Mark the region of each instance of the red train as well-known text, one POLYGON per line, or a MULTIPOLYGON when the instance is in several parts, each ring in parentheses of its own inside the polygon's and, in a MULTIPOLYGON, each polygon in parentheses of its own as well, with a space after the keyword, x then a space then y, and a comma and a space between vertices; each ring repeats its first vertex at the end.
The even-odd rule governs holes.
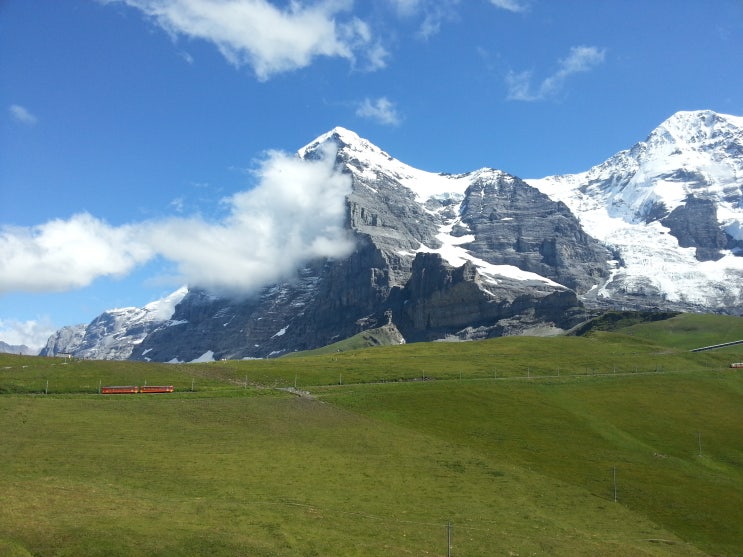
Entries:
POLYGON ((173 385, 167 386, 162 386, 146 385, 139 388, 139 393, 169 393, 174 391, 173 385))
POLYGON ((126 394, 149 393, 169 393, 174 391, 174 387, 172 385, 164 386, 146 385, 144 386, 105 386, 100 389, 101 394, 126 394))
POLYGON ((732 368, 743 368, 743 362, 739 362, 735 363, 731 363, 730 366, 732 368))

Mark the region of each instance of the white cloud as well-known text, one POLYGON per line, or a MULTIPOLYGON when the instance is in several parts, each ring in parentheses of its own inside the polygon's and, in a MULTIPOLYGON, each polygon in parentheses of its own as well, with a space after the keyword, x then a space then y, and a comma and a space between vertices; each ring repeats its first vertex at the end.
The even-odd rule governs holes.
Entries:
POLYGON ((388 0, 398 14, 403 17, 407 17, 416 14, 423 4, 425 0, 388 0))
POLYGON ((167 219, 114 227, 88 214, 78 214, 67 220, 56 220, 30 228, 8 227, 0 229, 0 293, 16 291, 36 292, 63 291, 87 286, 100 276, 123 276, 158 255, 174 263, 180 273, 178 282, 228 292, 249 292, 290 275, 305 262, 320 257, 346 257, 354 247, 345 227, 345 200, 351 189, 351 178, 335 170, 335 146, 327 148, 319 160, 307 161, 279 152, 270 152, 256 172, 258 182, 255 188, 237 194, 228 199, 229 215, 221 222, 209 222, 200 217, 167 219))
POLYGON ((345 200, 351 189, 350 178, 334 169, 335 149, 324 151, 321 160, 307 161, 279 152, 271 152, 256 173, 260 183, 255 188, 235 195, 227 200, 231 210, 224 222, 210 223, 199 218, 176 219, 148 225, 146 234, 153 249, 167 259, 175 262, 186 281, 196 285, 229 292, 249 292, 292 274, 305 262, 320 257, 344 257, 351 253, 354 244, 344 226, 346 210, 345 200))
POLYGON ((398 17, 409 19, 419 17, 421 18, 418 30, 416 34, 417 37, 426 40, 439 32, 443 21, 456 19, 456 6, 460 0, 387 0, 398 17))
POLYGON ((194 64, 194 60, 193 56, 189 53, 185 51, 181 51, 180 50, 179 55, 187 64, 192 65, 194 64))
POLYGON ((62 291, 86 286, 99 276, 121 276, 131 271, 134 267, 150 258, 152 254, 148 247, 137 239, 137 229, 131 226, 114 227, 86 213, 80 213, 67 220, 54 220, 31 228, 5 227, 0 228, 0 292, 17 291, 37 292, 62 291))
POLYGON ((48 339, 56 330, 49 318, 45 318, 38 320, 21 321, 10 319, 4 319, 0 318, 0 339, 10 345, 24 345, 33 350, 37 351, 44 347, 48 339))
POLYGON ((401 119, 394 104, 385 97, 381 97, 374 100, 367 98, 360 103, 356 111, 356 115, 364 118, 368 118, 376 121, 382 124, 389 125, 398 125, 401 119))
POLYGON ((506 76, 506 81, 508 88, 507 100, 532 101, 539 100, 538 95, 533 92, 531 83, 532 81, 533 72, 529 71, 517 72, 510 71, 506 76))
POLYGON ((339 16, 349 10, 352 4, 351 0, 323 0, 310 5, 292 0, 282 10, 266 0, 102 0, 107 3, 114 1, 122 2, 143 12, 174 37, 182 36, 210 41, 215 44, 226 59, 235 66, 250 65, 259 80, 266 80, 276 74, 308 66, 318 56, 337 57, 349 60, 353 64, 371 70, 384 67, 387 52, 373 37, 366 23, 354 17, 342 22, 339 16))
POLYGON ((185 201, 183 197, 179 197, 174 199, 169 203, 169 205, 172 209, 178 213, 183 213, 185 205, 185 201))
POLYGON ((535 89, 532 84, 533 76, 532 71, 510 72, 506 77, 506 82, 508 86, 508 100, 531 101, 544 100, 557 94, 562 90, 567 79, 574 74, 590 71, 605 60, 605 50, 592 46, 578 46, 571 48, 569 56, 558 61, 558 70, 553 74, 542 81, 535 89))
POLYGON ((496 7, 509 11, 518 13, 519 12, 524 12, 529 9, 530 1, 528 0, 490 0, 490 3, 496 7))
POLYGON ((27 125, 32 126, 36 124, 38 120, 36 116, 33 114, 26 108, 20 105, 14 104, 7 109, 12 118, 18 122, 27 125))

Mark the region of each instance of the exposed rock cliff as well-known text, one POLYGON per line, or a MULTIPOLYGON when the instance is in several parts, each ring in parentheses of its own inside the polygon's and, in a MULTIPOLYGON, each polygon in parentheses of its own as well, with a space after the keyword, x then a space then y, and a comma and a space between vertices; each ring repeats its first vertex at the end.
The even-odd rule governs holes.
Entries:
POLYGON ((250 299, 236 300, 215 298, 195 289, 178 306, 170 322, 164 323, 135 348, 131 357, 169 361, 188 361, 202 357, 225 358, 267 357, 329 344, 385 322, 385 312, 391 310, 392 321, 410 341, 448 337, 471 338, 496 335, 522 327, 497 323, 524 313, 530 323, 547 322, 551 328, 573 323, 568 317, 580 304, 570 286, 588 289, 597 281, 589 275, 608 276, 610 253, 584 233, 566 208, 520 180, 499 171, 486 169, 465 175, 441 175, 424 172, 406 166, 349 131, 338 128, 299 151, 304 158, 319 157, 325 141, 337 144, 337 168, 351 176, 354 186, 347 200, 347 228, 353 232, 357 249, 346 259, 319 261, 300 270, 296 278, 264 289, 250 299), (497 222, 488 217, 496 210, 501 216, 497 222), (520 222, 518 227, 508 223, 509 219, 520 222))
POLYGON ((683 203, 675 208, 664 218, 660 222, 669 229, 670 233, 677 238, 680 247, 692 247, 696 249, 695 254, 696 259, 700 261, 716 261, 723 257, 722 250, 737 243, 721 229, 721 224, 717 220, 717 208, 713 200, 707 199, 701 199, 690 194, 683 203))

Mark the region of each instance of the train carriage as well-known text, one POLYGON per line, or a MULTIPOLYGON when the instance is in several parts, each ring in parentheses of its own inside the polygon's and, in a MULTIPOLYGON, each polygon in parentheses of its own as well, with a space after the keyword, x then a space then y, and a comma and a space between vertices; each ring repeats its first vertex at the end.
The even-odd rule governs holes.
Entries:
POLYGON ((174 387, 171 385, 147 385, 143 386, 105 386, 100 388, 100 394, 127 394, 150 393, 170 393, 174 392, 174 387))
POLYGON ((148 385, 140 387, 139 393, 170 393, 174 391, 174 387, 172 385, 162 386, 148 385))
POLYGON ((136 394, 140 391, 138 386, 106 386, 101 388, 101 394, 136 394))

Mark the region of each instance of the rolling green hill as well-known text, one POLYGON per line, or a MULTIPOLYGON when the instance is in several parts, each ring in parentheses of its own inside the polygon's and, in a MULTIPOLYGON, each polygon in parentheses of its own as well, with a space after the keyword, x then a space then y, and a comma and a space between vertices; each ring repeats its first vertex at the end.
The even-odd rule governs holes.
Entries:
POLYGON ((689 348, 743 337, 743 319, 681 315, 663 321, 636 323, 610 331, 595 330, 581 337, 496 339, 482 342, 422 344, 355 349, 272 360, 169 365, 123 362, 75 361, 0 355, 0 555, 156 555, 347 556, 446 555, 451 534, 451 556, 532 555, 743 555, 743 371, 728 368, 730 361, 743 361, 743 346, 691 354, 689 348), (99 384, 174 384, 176 393, 163 395, 98 395, 99 384))

